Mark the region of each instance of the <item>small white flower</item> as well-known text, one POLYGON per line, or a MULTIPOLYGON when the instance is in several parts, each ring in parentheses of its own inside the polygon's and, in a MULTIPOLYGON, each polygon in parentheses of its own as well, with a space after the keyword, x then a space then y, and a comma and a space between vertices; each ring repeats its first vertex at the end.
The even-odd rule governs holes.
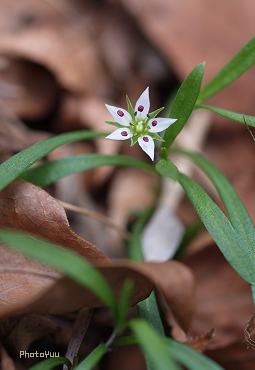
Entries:
POLYGON ((137 141, 140 146, 153 161, 154 159, 154 149, 155 145, 153 139, 164 141, 157 133, 164 131, 166 129, 178 119, 164 118, 156 118, 157 114, 164 108, 161 108, 149 114, 150 105, 149 92, 149 87, 147 87, 145 91, 140 96, 135 105, 135 110, 132 106, 128 97, 127 96, 128 112, 124 109, 112 106, 106 104, 106 107, 113 117, 116 122, 106 122, 112 124, 119 128, 106 137, 107 139, 118 140, 126 140, 131 138, 131 145, 134 145, 137 141))

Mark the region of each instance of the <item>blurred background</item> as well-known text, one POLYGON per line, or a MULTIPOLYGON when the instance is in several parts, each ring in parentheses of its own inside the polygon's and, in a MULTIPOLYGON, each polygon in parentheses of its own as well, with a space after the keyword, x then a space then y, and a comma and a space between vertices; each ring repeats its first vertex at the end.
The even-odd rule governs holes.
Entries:
MULTIPOLYGON (((104 103, 126 107, 126 93, 134 104, 143 90, 149 85, 152 110, 162 106, 168 106, 181 83, 198 63, 206 62, 204 84, 212 78, 255 33, 255 3, 251 0, 234 1, 230 0, 94 0, 0 0, 0 162, 38 141, 55 134, 82 129, 107 131, 112 129, 104 123, 111 119, 104 103)), ((249 288, 229 267, 207 234, 202 233, 192 244, 182 260, 192 268, 197 281, 197 310, 189 336, 203 335, 214 326, 216 334, 215 342, 208 346, 208 353, 228 369, 254 369, 255 353, 242 342, 245 322, 249 320, 253 309, 249 288)), ((46 190, 61 200, 105 214, 125 229, 136 212, 155 203, 159 185, 157 177, 131 168, 117 168, 103 167, 66 178, 46 190)), ((208 114, 199 118, 197 124, 203 126, 203 120, 210 121, 210 129, 203 141, 203 151, 229 178, 247 207, 251 217, 255 220, 255 179, 254 172, 255 144, 244 126, 215 115, 208 114)), ((255 115, 255 69, 252 68, 228 88, 210 100, 210 104, 249 115, 255 115)), ((70 212, 68 216, 73 230, 96 245, 113 258, 125 256, 120 236, 92 219, 70 212)), ((137 145, 130 149, 129 142, 118 142, 100 139, 93 142, 76 143, 59 148, 47 156, 48 160, 84 153, 125 154, 145 160, 149 160, 137 145)), ((115 358, 107 358, 101 369, 117 369, 119 360, 123 369, 143 369, 138 359, 140 355, 134 348, 135 363, 123 365, 123 358, 133 358, 119 350, 115 358)), ((177 210, 178 216, 187 227, 197 221, 197 217, 188 202, 183 198, 177 210)), ((216 193, 198 172, 194 172, 194 177, 204 185, 209 193, 218 201, 216 193)), ((188 139, 191 143, 195 139, 191 134, 188 139)))

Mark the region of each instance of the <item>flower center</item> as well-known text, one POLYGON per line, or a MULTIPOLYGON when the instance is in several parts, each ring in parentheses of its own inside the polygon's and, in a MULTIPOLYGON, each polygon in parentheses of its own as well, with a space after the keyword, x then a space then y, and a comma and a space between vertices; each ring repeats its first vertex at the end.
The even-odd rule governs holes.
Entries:
POLYGON ((149 138, 145 136, 143 137, 143 141, 147 143, 148 141, 149 143, 149 138))
POLYGON ((122 130, 121 135, 125 137, 129 135, 128 134, 127 131, 123 131, 122 130))
POLYGON ((136 128, 136 132, 139 133, 143 132, 144 128, 143 125, 143 121, 139 121, 137 124, 136 128))
POLYGON ((117 113, 120 117, 123 117, 124 116, 124 112, 123 112, 120 110, 118 110, 117 113))

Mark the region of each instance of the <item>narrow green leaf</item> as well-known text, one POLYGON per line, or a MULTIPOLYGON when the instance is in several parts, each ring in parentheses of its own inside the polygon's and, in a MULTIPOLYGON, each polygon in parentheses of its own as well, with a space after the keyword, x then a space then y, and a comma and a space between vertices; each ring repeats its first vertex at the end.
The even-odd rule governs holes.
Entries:
POLYGON ((216 94, 234 81, 255 64, 255 36, 219 71, 216 75, 201 91, 199 97, 199 102, 202 102, 206 100, 216 94))
POLYGON ((69 370, 70 369, 71 369, 72 364, 71 363, 67 358, 63 357, 59 356, 61 357, 49 358, 31 367, 29 370, 50 370, 55 368, 56 366, 61 365, 67 365, 69 370))
MULTIPOLYGON (((192 370, 225 370, 221 366, 211 360, 204 355, 198 352, 185 344, 181 343, 167 337, 166 341, 169 352, 175 361, 185 366, 185 369, 192 370)), ((137 344, 137 339, 133 336, 125 336, 127 337, 118 338, 114 344, 116 347, 120 346, 124 346, 137 344)))
POLYGON ((42 263, 44 263, 60 271, 78 283, 84 286, 93 292, 104 302, 106 306, 109 306, 115 315, 116 307, 116 302, 112 291, 107 282, 96 268, 83 258, 77 254, 60 246, 50 243, 47 241, 34 236, 31 236, 23 232, 5 229, 0 229, 0 241, 6 245, 42 263))
POLYGON ((150 164, 136 159, 131 157, 123 156, 117 156, 94 154, 84 154, 86 155, 81 155, 63 158, 58 160, 51 161, 30 169, 24 172, 20 177, 39 186, 44 187, 64 177, 78 172, 87 170, 89 169, 107 165, 128 166, 134 167, 146 170, 151 172, 155 172, 154 166, 150 164))
POLYGON ((75 367, 75 370, 93 370, 98 363, 107 351, 107 346, 106 348, 105 344, 102 343, 96 347, 77 367, 75 367))
POLYGON ((133 332, 135 336, 145 355, 151 363, 151 369, 160 370, 180 370, 180 368, 173 359, 169 352, 165 339, 158 335, 150 326, 145 320, 139 319, 133 319, 129 321, 129 325, 133 332))
POLYGON ((218 191, 221 198, 229 216, 231 222, 243 245, 245 244, 246 252, 251 258, 255 262, 254 244, 255 238, 255 229, 252 221, 245 207, 233 187, 228 180, 220 170, 208 160, 198 153, 194 153, 182 150, 177 152, 186 156, 199 166, 203 171, 210 179, 218 191))
POLYGON ((77 141, 94 139, 106 136, 108 133, 104 133, 89 131, 74 131, 76 132, 67 133, 52 137, 37 143, 30 147, 18 153, 10 158, 0 165, 0 191, 4 188, 9 184, 16 178, 25 170, 33 164, 39 160, 58 147, 65 144, 77 141))
POLYGON ((118 306, 116 323, 117 329, 120 333, 121 332, 123 331, 127 323, 127 317, 130 305, 133 287, 134 285, 132 281, 130 280, 126 280, 122 288, 118 301, 117 308, 118 306))
POLYGON ((165 337, 165 334, 162 322, 160 316, 156 299, 155 293, 153 290, 149 297, 142 301, 137 304, 137 308, 139 316, 140 317, 146 320, 150 325, 161 337, 165 337))
POLYGON ((158 108, 158 109, 154 111, 149 113, 149 117, 150 119, 155 118, 163 109, 164 111, 164 107, 160 107, 162 108, 158 108))
POLYGON ((164 137, 165 142, 161 145, 162 153, 166 153, 173 142, 179 133, 180 133, 191 114, 193 110, 199 94, 205 66, 205 63, 201 63, 193 70, 185 80, 180 87, 178 91, 171 110, 170 117, 178 120, 170 126, 166 131, 164 137))
POLYGON ((174 181, 177 181, 179 172, 176 166, 168 159, 161 159, 156 165, 156 169, 159 174, 164 177, 168 177, 174 181))
POLYGON ((186 368, 189 370, 224 370, 222 367, 211 360, 204 355, 184 344, 173 340, 168 338, 166 339, 169 344, 169 351, 172 357, 186 368))
POLYGON ((209 110, 219 115, 227 118, 234 121, 238 122, 242 124, 245 124, 244 119, 245 116, 245 120, 248 125, 255 127, 255 117, 251 116, 245 115, 238 113, 230 111, 221 108, 205 105, 199 104, 195 106, 197 107, 196 108, 209 110))
POLYGON ((254 256, 247 255, 247 250, 246 246, 239 237, 230 222, 216 204, 198 184, 188 177, 182 174, 179 174, 179 181, 189 199, 200 218, 222 252, 227 260, 242 278, 252 284, 255 282, 255 271, 254 256))

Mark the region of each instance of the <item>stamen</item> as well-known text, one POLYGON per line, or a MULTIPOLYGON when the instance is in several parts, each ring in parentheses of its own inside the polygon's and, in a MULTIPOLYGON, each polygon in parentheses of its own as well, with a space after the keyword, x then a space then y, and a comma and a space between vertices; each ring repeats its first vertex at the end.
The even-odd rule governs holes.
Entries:
POLYGON ((144 106, 140 105, 138 108, 139 113, 140 112, 143 112, 144 108, 144 106))
POLYGON ((157 121, 155 119, 153 122, 152 120, 152 125, 153 127, 157 126, 157 121))
POLYGON ((118 110, 117 113, 120 117, 123 117, 124 116, 124 112, 123 112, 120 110, 118 110))
POLYGON ((128 134, 127 131, 123 131, 122 130, 121 135, 125 137, 129 135, 128 134))
POLYGON ((144 143, 145 142, 149 142, 149 138, 145 136, 143 138, 144 143))

